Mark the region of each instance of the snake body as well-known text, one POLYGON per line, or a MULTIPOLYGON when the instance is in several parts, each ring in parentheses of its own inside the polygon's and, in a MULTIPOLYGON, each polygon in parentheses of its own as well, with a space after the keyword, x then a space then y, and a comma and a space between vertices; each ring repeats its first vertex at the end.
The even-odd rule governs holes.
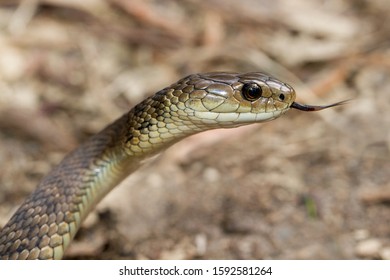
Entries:
POLYGON ((64 158, 40 183, 37 188, 20 207, 0 232, 0 259, 61 259, 65 251, 78 230, 82 222, 95 205, 114 187, 129 174, 133 172, 147 159, 187 136, 203 131, 215 128, 230 128, 252 123, 268 121, 279 117, 291 108, 303 110, 317 110, 336 105, 320 106, 302 105, 294 102, 296 95, 292 87, 274 78, 258 72, 242 74, 236 73, 217 72, 190 75, 165 88, 143 101, 64 158))

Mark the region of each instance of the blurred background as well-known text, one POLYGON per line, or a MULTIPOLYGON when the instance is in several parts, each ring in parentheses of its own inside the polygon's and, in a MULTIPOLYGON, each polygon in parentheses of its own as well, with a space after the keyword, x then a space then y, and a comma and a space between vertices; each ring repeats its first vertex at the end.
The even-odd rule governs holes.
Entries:
POLYGON ((146 97, 190 73, 217 71, 263 71, 287 82, 296 89, 298 102, 321 105, 352 98, 348 104, 316 113, 308 113, 292 110, 278 120, 237 129, 212 131, 191 137, 172 147, 156 160, 135 173, 106 197, 86 220, 66 256, 72 259, 390 259, 390 2, 385 0, 207 0, 136 1, 120 0, 1 0, 0 5, 0 228, 4 225, 20 203, 33 191, 40 179, 72 149, 146 97))

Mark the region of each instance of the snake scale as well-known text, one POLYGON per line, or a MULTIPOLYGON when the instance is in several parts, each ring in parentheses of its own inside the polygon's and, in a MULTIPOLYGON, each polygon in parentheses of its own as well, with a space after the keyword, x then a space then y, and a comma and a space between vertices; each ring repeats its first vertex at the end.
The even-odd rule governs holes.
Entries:
POLYGON ((341 104, 341 102, 325 106, 317 106, 305 105, 295 102, 296 95, 294 89, 285 83, 259 72, 241 74, 241 73, 216 72, 190 75, 163 89, 140 103, 68 155, 41 181, 36 189, 19 208, 0 232, 0 259, 61 259, 84 219, 97 203, 114 187, 129 174, 135 171, 144 160, 158 153, 187 136, 203 131, 216 128, 228 128, 276 119, 292 108, 307 111, 315 111, 341 104))

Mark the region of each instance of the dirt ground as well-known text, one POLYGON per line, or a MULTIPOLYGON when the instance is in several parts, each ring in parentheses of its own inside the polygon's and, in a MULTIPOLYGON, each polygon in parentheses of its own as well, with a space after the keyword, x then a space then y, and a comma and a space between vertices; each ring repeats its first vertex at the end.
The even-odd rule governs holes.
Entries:
POLYGON ((296 0, 255 0, 163 1, 91 0, 85 1, 59 0, 15 1, 7 0, 0 3, 0 228, 4 225, 20 203, 32 192, 39 181, 65 154, 146 97, 190 73, 224 70, 240 72, 263 71, 287 82, 297 90, 297 101, 308 104, 326 104, 352 98, 348 104, 316 113, 308 113, 292 110, 278 120, 236 129, 210 131, 185 139, 133 174, 107 196, 86 220, 66 255, 70 259, 390 259, 390 2, 385 0, 296 0))

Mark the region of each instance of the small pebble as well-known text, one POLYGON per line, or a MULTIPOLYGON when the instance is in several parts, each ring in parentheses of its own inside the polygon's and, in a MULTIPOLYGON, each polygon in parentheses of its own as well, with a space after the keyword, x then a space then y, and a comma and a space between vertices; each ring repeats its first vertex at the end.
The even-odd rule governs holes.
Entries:
POLYGON ((380 252, 380 256, 382 260, 390 260, 390 247, 387 247, 383 248, 380 252))
POLYGON ((203 177, 206 181, 212 183, 218 181, 221 177, 220 173, 217 169, 209 167, 204 170, 203 177))
POLYGON ((370 235, 368 230, 364 229, 359 229, 355 231, 354 232, 354 237, 356 241, 359 241, 369 238, 369 234, 370 235))
POLYGON ((381 242, 377 239, 368 239, 362 241, 358 243, 355 249, 356 255, 363 258, 378 258, 380 249, 382 247, 381 242))

